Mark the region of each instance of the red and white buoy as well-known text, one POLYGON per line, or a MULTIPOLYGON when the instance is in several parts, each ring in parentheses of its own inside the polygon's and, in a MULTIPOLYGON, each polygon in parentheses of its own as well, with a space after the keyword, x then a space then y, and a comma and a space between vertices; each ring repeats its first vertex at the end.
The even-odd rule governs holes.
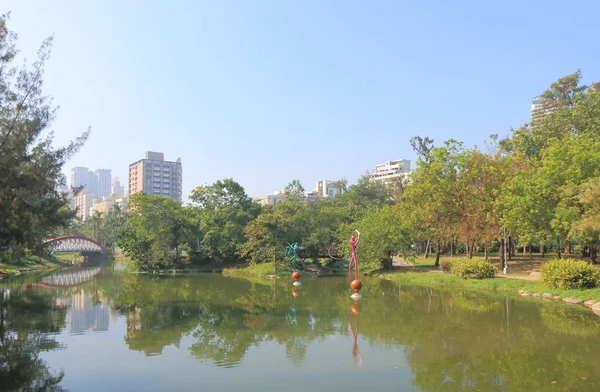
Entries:
POLYGON ((360 294, 359 290, 360 291, 362 287, 362 283, 359 279, 355 279, 351 282, 350 286, 351 288, 354 292, 351 296, 352 299, 357 300, 361 299, 364 297, 360 294))
POLYGON ((294 280, 293 285, 293 286, 298 287, 302 285, 302 284, 299 280, 301 276, 299 272, 297 271, 296 271, 292 273, 292 279, 294 280))

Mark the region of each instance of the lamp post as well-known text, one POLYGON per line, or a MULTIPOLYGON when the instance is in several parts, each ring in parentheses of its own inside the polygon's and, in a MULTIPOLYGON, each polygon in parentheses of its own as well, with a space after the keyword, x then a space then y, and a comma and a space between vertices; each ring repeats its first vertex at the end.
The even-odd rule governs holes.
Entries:
POLYGON ((508 267, 507 260, 508 262, 507 255, 507 247, 506 232, 506 228, 504 225, 503 230, 504 243, 503 246, 503 273, 506 274, 508 273, 508 267))

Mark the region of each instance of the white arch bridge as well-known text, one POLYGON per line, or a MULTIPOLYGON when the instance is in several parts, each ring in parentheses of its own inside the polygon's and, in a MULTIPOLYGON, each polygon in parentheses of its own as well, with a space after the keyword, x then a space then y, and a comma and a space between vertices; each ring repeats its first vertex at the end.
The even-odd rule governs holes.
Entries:
POLYGON ((102 245, 97 242, 87 238, 79 236, 62 236, 64 237, 48 238, 43 239, 42 246, 53 252, 74 252, 99 253, 103 251, 102 245))

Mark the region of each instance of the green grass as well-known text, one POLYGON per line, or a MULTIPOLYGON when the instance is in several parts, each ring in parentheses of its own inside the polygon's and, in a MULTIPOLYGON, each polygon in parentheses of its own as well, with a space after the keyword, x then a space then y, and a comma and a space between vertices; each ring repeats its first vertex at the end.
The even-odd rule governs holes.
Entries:
POLYGON ((532 281, 515 279, 503 278, 484 279, 480 280, 472 279, 462 279, 449 274, 417 272, 392 273, 388 272, 377 275, 382 278, 388 279, 400 283, 406 283, 422 285, 432 285, 449 286, 471 288, 478 290, 509 292, 516 293, 520 290, 526 290, 529 294, 540 293, 538 294, 548 293, 562 298, 569 297, 581 300, 593 299, 600 302, 600 288, 581 290, 555 289, 549 288, 539 281, 532 281))
MULTIPOLYGON (((222 273, 226 276, 256 277, 257 278, 267 278, 275 275, 272 261, 269 263, 264 263, 251 265, 247 265, 227 268, 223 269, 222 273)), ((279 265, 278 268, 277 275, 281 275, 286 274, 292 272, 287 268, 281 268, 279 265)))

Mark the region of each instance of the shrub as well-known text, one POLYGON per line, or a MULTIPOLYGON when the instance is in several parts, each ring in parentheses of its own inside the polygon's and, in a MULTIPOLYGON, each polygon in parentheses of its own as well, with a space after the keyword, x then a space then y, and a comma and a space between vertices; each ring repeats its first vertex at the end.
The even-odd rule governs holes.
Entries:
POLYGON ((451 273, 463 279, 479 279, 494 278, 495 276, 496 268, 489 262, 483 259, 458 259, 453 261, 450 267, 451 273))
POLYGON ((585 261, 579 260, 551 260, 541 266, 542 282, 551 288, 562 289, 581 289, 592 288, 600 286, 600 270, 585 261))
POLYGON ((449 273, 451 270, 451 261, 449 260, 441 260, 440 263, 440 269, 445 273, 449 273))

